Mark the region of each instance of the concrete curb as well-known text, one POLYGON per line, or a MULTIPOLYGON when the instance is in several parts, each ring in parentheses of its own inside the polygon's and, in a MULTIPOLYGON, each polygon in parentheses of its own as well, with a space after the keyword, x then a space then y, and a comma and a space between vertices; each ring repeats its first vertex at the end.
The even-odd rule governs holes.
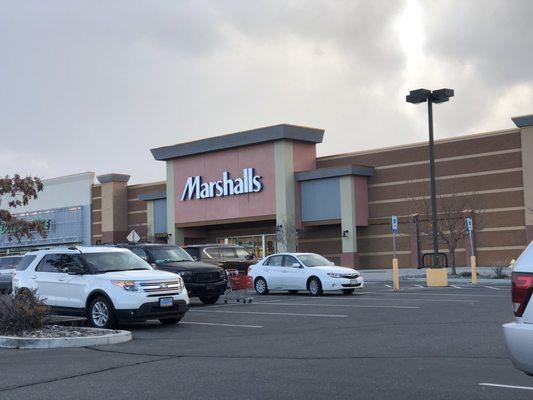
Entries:
MULTIPOLYGON (((54 338, 26 338, 11 336, 0 336, 0 348, 21 349, 42 349, 82 347, 105 345, 123 343, 132 340, 132 336, 130 331, 121 330, 113 333, 97 336, 76 337, 54 338)), ((86 330, 91 330, 96 328, 82 328, 86 330)))

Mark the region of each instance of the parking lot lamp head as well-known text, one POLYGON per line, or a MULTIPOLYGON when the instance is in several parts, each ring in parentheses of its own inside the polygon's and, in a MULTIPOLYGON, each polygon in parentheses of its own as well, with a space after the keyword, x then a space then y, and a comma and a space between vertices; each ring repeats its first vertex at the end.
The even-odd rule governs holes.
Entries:
POLYGON ((408 103, 417 104, 421 103, 426 102, 429 97, 431 96, 431 92, 430 90, 421 88, 421 89, 414 90, 410 91, 409 95, 406 96, 406 100, 408 103))

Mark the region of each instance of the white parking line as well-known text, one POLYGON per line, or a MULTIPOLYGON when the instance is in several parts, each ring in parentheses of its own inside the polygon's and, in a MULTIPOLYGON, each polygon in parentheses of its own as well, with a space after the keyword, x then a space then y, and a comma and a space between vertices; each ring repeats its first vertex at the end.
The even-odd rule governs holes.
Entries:
POLYGON ((401 297, 412 296, 410 295, 417 296, 438 296, 469 297, 486 297, 503 298, 507 297, 503 294, 501 295, 491 294, 463 294, 453 293, 455 294, 447 293, 438 293, 418 292, 414 293, 402 292, 380 292, 380 294, 385 295, 389 295, 401 297))
POLYGON ((179 323, 181 324, 201 325, 214 326, 234 327, 251 328, 263 328, 263 326, 253 325, 248 325, 228 324, 219 323, 199 322, 183 321, 179 323))
MULTIPOLYGON (((209 306, 209 308, 225 307, 242 305, 244 303, 233 301, 229 301, 228 299, 228 303, 217 303, 219 304, 209 306)), ((267 303, 269 304, 282 301, 282 299, 278 299, 274 300, 256 301, 251 302, 253 303, 251 304, 267 303)), ((202 303, 195 303, 199 305, 202 303)))
POLYGON ((424 286, 417 284, 413 285, 419 288, 424 288, 424 286))
POLYGON ((502 290, 501 288, 497 288, 492 286, 485 286, 483 287, 495 290, 502 290))
POLYGON ((506 385, 502 384, 484 383, 479 383, 479 386, 499 387, 504 388, 514 389, 529 390, 533 390, 533 387, 522 386, 506 385))
POLYGON ((230 311, 212 310, 214 311, 206 310, 191 310, 188 312, 205 313, 217 313, 240 314, 263 315, 271 315, 294 316, 317 317, 342 318, 346 318, 349 315, 325 314, 308 314, 292 313, 270 312, 265 312, 243 311, 230 311))
MULTIPOLYGON (((367 297, 366 296, 355 296, 351 297, 342 297, 336 298, 332 297, 326 298, 328 297, 322 297, 318 299, 327 300, 343 300, 366 301, 413 301, 436 302, 447 302, 476 303, 480 300, 455 299, 446 299, 408 298, 409 297, 402 298, 398 298, 404 296, 400 296, 393 298, 367 297)), ((315 297, 312 298, 315 299, 315 297)))
MULTIPOLYGON (((268 304, 266 305, 297 306, 302 306, 325 307, 339 307, 362 308, 388 308, 409 309, 418 309, 421 307, 415 306, 411 306, 379 305, 365 305, 343 304, 328 304, 312 303, 293 302, 289 303, 282 303, 268 304)), ((255 304, 261 304, 260 302, 255 304)))
POLYGON ((389 288, 392 288, 392 286, 387 284, 385 284, 383 285, 389 288))
POLYGON ((454 285, 449 285, 452 287, 458 289, 463 289, 461 287, 454 285))

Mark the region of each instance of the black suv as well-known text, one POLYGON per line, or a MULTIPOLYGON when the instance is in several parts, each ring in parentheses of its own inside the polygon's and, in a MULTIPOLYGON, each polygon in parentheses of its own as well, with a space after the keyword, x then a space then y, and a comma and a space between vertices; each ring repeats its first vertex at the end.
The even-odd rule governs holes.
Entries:
POLYGON ((162 244, 120 244, 116 246, 128 249, 151 264, 154 268, 178 274, 183 278, 185 285, 188 291, 189 297, 197 297, 205 304, 214 304, 225 291, 227 287, 227 279, 225 271, 221 268, 210 264, 195 261, 188 253, 178 246, 162 244))
POLYGON ((225 269, 236 269, 241 273, 246 274, 249 266, 256 263, 255 256, 243 247, 238 245, 214 244, 203 244, 199 245, 191 245, 183 246, 183 249, 191 255, 195 259, 207 263, 219 266, 225 269))

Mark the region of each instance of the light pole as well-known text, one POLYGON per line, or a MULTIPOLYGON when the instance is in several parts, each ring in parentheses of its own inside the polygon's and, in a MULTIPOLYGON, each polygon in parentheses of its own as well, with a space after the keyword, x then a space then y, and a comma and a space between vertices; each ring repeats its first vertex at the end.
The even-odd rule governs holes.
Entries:
POLYGON ((432 217, 432 234, 434 254, 434 268, 439 267, 439 250, 438 245, 437 222, 436 194, 435 171, 434 137, 433 130, 433 115, 432 104, 445 102, 449 100, 449 98, 454 96, 454 89, 441 89, 432 91, 427 89, 418 89, 416 90, 410 91, 410 94, 406 96, 406 101, 413 104, 419 104, 427 101, 428 105, 429 142, 430 179, 431 183, 431 195, 432 217))

